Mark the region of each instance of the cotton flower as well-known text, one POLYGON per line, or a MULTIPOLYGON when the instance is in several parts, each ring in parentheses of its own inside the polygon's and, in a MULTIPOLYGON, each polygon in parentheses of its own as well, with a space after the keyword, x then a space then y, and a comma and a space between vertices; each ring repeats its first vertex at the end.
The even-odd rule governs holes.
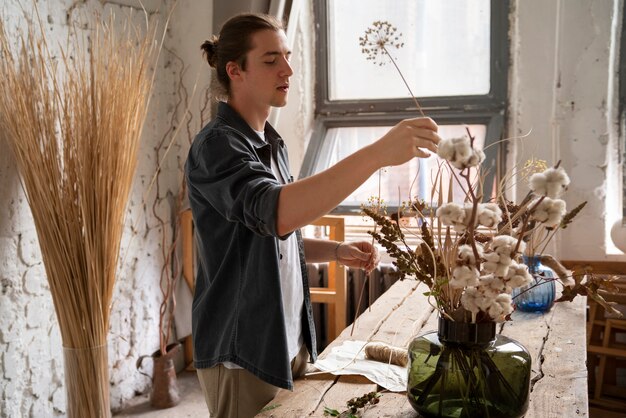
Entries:
POLYGON ((437 209, 436 215, 441 221, 445 225, 451 225, 455 222, 462 222, 465 216, 465 212, 462 206, 456 203, 451 202, 444 204, 437 209))
MULTIPOLYGON (((550 226, 558 225, 561 221, 566 213, 566 202, 560 199, 552 199, 548 197, 544 197, 534 209, 531 215, 532 219, 550 226)), ((538 200, 535 200, 531 205, 533 208, 538 200)))
MULTIPOLYGON (((511 256, 517 244, 518 239, 508 235, 499 235, 493 238, 491 247, 493 251, 499 254, 505 254, 511 256)), ((522 251, 522 247, 518 247, 518 251, 522 251)))
POLYGON ((487 310, 487 312, 495 321, 500 322, 504 320, 506 316, 513 312, 512 299, 510 294, 502 293, 497 296, 487 310))
POLYGON ((487 299, 484 294, 474 287, 469 287, 471 288, 466 288, 461 297, 461 303, 464 308, 474 314, 478 313, 482 309, 481 306, 484 306, 487 299))
POLYGON ((457 159, 461 159, 468 158, 471 154, 471 148, 469 139, 465 137, 461 137, 457 138, 444 138, 439 142, 438 147, 438 156, 446 160, 451 162, 457 159))
POLYGON ((487 253, 482 257, 486 260, 483 264, 483 268, 486 272, 491 273, 495 272, 496 269, 499 263, 500 257, 500 255, 494 252, 489 252, 491 253, 487 253))
POLYGON ((523 287, 530 284, 533 279, 532 275, 528 271, 528 267, 523 264, 519 264, 513 261, 509 267, 507 278, 507 284, 511 289, 523 287))
MULTIPOLYGON (((458 261, 462 264, 469 264, 476 265, 476 260, 472 246, 466 244, 458 247, 458 261)), ((476 247, 478 254, 478 256, 482 258, 483 254, 483 246, 476 242, 476 247)))
POLYGON ((492 228, 498 225, 502 220, 502 212, 498 205, 494 203, 480 203, 477 208, 477 221, 479 224, 489 228, 492 228))
POLYGON ((449 283, 452 288, 463 288, 473 286, 477 286, 479 283, 478 279, 479 275, 479 271, 475 268, 470 266, 463 265, 461 266, 457 266, 453 269, 452 278, 449 283))
POLYGON ((530 178, 530 189, 538 195, 546 196, 554 199, 560 196, 570 183, 570 180, 567 174, 563 168, 559 167, 560 168, 550 168, 540 173, 533 174, 530 178))
POLYGON ((490 272, 496 276, 501 277, 505 277, 508 273, 508 269, 511 261, 511 258, 505 255, 500 255, 500 259, 493 270, 490 272))
POLYGON ((473 205, 470 203, 466 203, 463 208, 463 209, 465 213, 465 217, 462 223, 458 223, 453 225, 454 228, 456 232, 461 233, 465 232, 465 231, 469 225, 470 220, 472 215, 473 205))
POLYGON ((479 281, 480 283, 480 287, 486 295, 494 297, 506 290, 506 286, 503 279, 492 274, 488 274, 480 277, 479 281))
POLYGON ((467 227, 466 222, 469 218, 467 207, 465 207, 453 202, 452 202, 441 205, 436 211, 436 215, 444 225, 453 227, 456 232, 461 233, 465 232, 467 227))
POLYGON ((512 261, 511 257, 508 253, 502 254, 495 252, 486 253, 483 257, 486 261, 483 263, 483 269, 486 273, 490 273, 500 277, 503 277, 507 275, 509 266, 512 261))
MULTIPOLYGON (((461 167, 465 168, 468 167, 472 167, 480 165, 484 160, 485 159, 485 155, 483 151, 481 150, 472 149, 472 154, 469 158, 462 162, 462 163, 461 167)), ((455 167, 458 168, 460 167, 455 167)))
POLYGON ((479 165, 484 160, 485 156, 484 151, 471 148, 470 138, 466 137, 459 137, 457 138, 448 138, 442 139, 438 145, 438 156, 448 161, 456 168, 462 170, 462 169, 479 165))

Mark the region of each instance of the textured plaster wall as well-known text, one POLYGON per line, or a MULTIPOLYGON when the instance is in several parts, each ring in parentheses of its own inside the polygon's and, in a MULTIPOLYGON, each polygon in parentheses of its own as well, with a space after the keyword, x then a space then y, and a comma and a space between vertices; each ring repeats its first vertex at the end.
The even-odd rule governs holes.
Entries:
MULTIPOLYGON (((569 173, 572 181, 566 196, 569 209, 586 199, 589 203, 573 225, 564 230, 557 244, 557 250, 563 258, 584 259, 608 259, 607 231, 620 211, 615 196, 620 194, 615 185, 622 171, 616 162, 617 149, 615 103, 611 92, 614 88, 613 79, 617 69, 611 54, 612 42, 611 29, 619 0, 563 1, 523 0, 512 2, 516 10, 512 19, 510 90, 509 136, 528 136, 514 142, 511 162, 523 163, 532 156, 546 160, 551 165, 562 159, 562 165, 569 173)), ((521 197, 528 191, 524 185, 517 189, 517 196, 521 197)))
POLYGON ((305 1, 293 3, 292 12, 287 30, 288 39, 292 50, 291 65, 294 73, 290 80, 290 88, 288 102, 284 108, 274 109, 270 119, 286 143, 288 148, 292 175, 296 178, 299 172, 311 132, 314 115, 314 106, 315 44, 312 3, 305 1))
MULTIPOLYGON (((153 353, 158 347, 158 312, 161 299, 159 280, 162 262, 162 244, 171 242, 174 201, 180 190, 181 171, 188 147, 188 132, 195 132, 199 125, 200 95, 209 82, 201 70, 200 43, 210 28, 212 1, 180 0, 172 17, 162 53, 157 66, 155 84, 149 112, 144 129, 135 180, 131 193, 120 259, 120 265, 111 310, 111 325, 108 345, 112 409, 119 409, 137 393, 150 389, 149 379, 136 372, 135 361, 140 355, 153 353), (180 122, 196 81, 199 87, 190 106, 191 116, 180 122), (166 156, 165 149, 172 137, 170 127, 181 127, 180 132, 166 156), (157 168, 158 161, 162 161, 158 180, 150 187, 157 168), (162 218, 165 226, 156 220, 162 218)), ((5 143, 0 143, 0 417, 41 417, 64 416, 66 409, 62 343, 29 207, 21 187, 15 164, 5 143)), ((135 8, 140 2, 131 0, 110 1, 94 0, 46 0, 37 3, 49 43, 65 42, 69 22, 78 22, 78 30, 88 30, 90 17, 95 13, 107 13, 111 10, 118 15, 133 12, 140 21, 144 16, 135 8)), ((33 16, 27 1, 3 0, 0 4, 0 14, 10 33, 14 34, 26 23, 22 7, 27 10, 26 16, 33 16)), ((173 1, 143 1, 152 20, 157 21, 162 29, 173 1)), ((152 365, 148 364, 145 370, 150 373, 152 365)))

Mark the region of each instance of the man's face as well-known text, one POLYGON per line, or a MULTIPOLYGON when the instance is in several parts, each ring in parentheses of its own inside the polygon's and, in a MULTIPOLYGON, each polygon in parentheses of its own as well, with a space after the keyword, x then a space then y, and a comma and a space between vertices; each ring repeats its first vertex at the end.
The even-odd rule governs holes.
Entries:
POLYGON ((283 31, 263 30, 253 34, 251 40, 253 47, 247 54, 246 65, 246 70, 241 72, 240 92, 246 95, 248 100, 252 100, 255 105, 281 107, 286 105, 289 86, 289 78, 293 73, 289 60, 291 53, 287 45, 287 39, 283 31))

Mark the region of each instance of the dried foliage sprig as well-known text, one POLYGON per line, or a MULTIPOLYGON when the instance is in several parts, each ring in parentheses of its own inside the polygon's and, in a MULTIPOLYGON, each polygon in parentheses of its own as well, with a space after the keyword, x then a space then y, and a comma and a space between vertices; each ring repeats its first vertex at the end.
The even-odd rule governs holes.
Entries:
POLYGON ((565 215, 562 220, 560 224, 560 228, 563 229, 567 228, 567 227, 585 206, 587 203, 587 201, 584 201, 565 215))
POLYGON ((624 315, 614 306, 618 303, 608 301, 603 297, 609 294, 615 294, 619 293, 620 289, 616 284, 617 276, 598 274, 589 268, 575 268, 571 273, 564 269, 559 269, 563 267, 550 256, 544 256, 540 259, 545 265, 553 268, 560 278, 565 277, 573 283, 568 286, 564 287, 561 297, 557 300, 558 302, 571 301, 578 296, 585 296, 592 299, 605 309, 607 313, 621 318, 624 315))
POLYGON ((324 415, 328 416, 344 418, 358 418, 359 409, 364 409, 365 407, 378 404, 380 399, 381 393, 379 392, 369 392, 360 397, 356 397, 351 399, 347 401, 346 405, 348 409, 340 413, 338 410, 326 407, 324 409, 324 415))
MULTIPOLYGON (((385 21, 376 21, 368 28, 363 36, 359 38, 359 43, 362 48, 362 53, 366 54, 366 59, 374 62, 381 66, 385 65, 387 61, 385 57, 394 65, 404 84, 409 92, 410 96, 421 115, 424 116, 422 109, 411 89, 408 83, 390 52, 388 48, 393 48, 398 49, 403 47, 404 43, 400 41, 402 34, 397 32, 397 28, 385 21)), ((376 199, 377 203, 377 213, 381 211, 380 187, 382 170, 379 170, 378 176, 379 192, 379 197, 376 199)), ((365 288, 366 280, 361 291, 361 295, 365 288)), ((356 322, 356 317, 351 332, 351 336, 356 322)), ((372 300, 369 301, 371 306, 372 300)), ((361 308, 358 306, 357 311, 361 308)))

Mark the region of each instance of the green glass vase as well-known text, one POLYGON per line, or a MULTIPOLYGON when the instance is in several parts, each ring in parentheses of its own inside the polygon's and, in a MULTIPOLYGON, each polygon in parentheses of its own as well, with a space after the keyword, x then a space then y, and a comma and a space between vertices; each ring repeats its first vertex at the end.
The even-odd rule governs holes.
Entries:
POLYGON ((425 334, 414 339, 409 346, 409 360, 407 394, 409 402, 421 417, 456 418, 516 418, 524 415, 528 407, 530 389, 531 357, 526 348, 517 341, 495 333, 496 324, 492 322, 474 324, 452 321, 440 317, 438 331, 425 334))

